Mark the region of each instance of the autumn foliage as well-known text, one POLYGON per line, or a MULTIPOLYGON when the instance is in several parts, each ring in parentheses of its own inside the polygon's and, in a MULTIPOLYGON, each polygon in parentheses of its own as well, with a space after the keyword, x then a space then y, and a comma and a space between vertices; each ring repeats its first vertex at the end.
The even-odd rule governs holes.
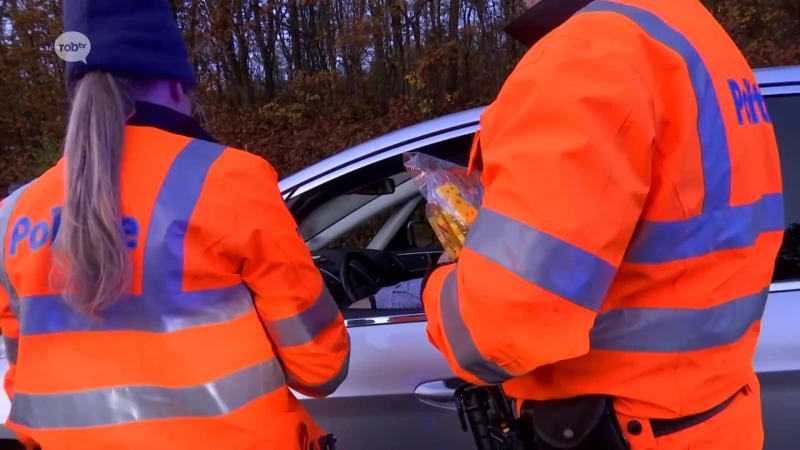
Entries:
MULTIPOLYGON (((503 36, 502 27, 523 10, 523 0, 244 0, 172 0, 175 16, 185 34, 202 88, 198 94, 212 133, 222 142, 266 156, 283 176, 359 142, 426 119, 490 102, 525 49, 503 36)), ((66 110, 62 64, 53 51, 53 44, 61 29, 59 0, 0 0, 0 98, 4 99, 0 114, 0 189, 34 178, 58 160, 66 110)), ((754 66, 797 64, 800 59, 800 0, 707 0, 703 2, 720 20, 754 66)))

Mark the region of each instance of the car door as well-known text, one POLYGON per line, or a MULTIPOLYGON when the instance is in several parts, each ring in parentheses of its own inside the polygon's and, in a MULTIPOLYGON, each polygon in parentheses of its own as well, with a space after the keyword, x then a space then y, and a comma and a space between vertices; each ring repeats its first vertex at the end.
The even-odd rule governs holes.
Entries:
MULTIPOLYGON (((470 433, 462 431, 454 402, 454 389, 463 382, 455 378, 442 355, 427 340, 425 315, 422 310, 343 310, 351 340, 351 354, 349 375, 334 394, 324 399, 311 399, 296 393, 317 422, 335 435, 341 448, 349 449, 424 450, 470 448, 475 445, 470 433)), ((387 154, 375 158, 376 164, 369 167, 369 172, 374 173, 388 166, 378 166, 376 161, 398 160, 387 170, 402 171, 401 152, 420 151, 447 158, 461 154, 461 160, 466 161, 474 130, 462 131, 441 139, 428 136, 421 142, 390 150, 387 154)), ((415 202, 412 197, 397 204, 397 210, 406 209, 410 217, 415 202)), ((318 231, 307 239, 313 249, 317 249, 316 240, 327 233, 318 231)), ((313 222, 313 213, 299 223, 302 232, 307 222, 313 222)), ((336 228, 349 218, 340 218, 330 229, 336 228)), ((397 257, 414 258, 413 250, 397 257)), ((350 176, 356 171, 345 171, 339 178, 350 176)), ((412 193, 419 199, 419 192, 414 187, 412 193)), ((419 250, 419 257, 431 250, 419 250)), ((411 277, 423 275, 408 271, 411 277)), ((406 189, 398 184, 398 191, 406 189)), ((394 171, 384 176, 395 176, 394 171)), ((362 208, 371 208, 367 203, 362 208)))
POLYGON ((760 337, 754 358, 754 367, 760 379, 766 450, 776 450, 796 447, 797 433, 795 424, 800 423, 800 339, 796 317, 800 317, 800 224, 800 136, 800 129, 797 125, 797 118, 800 113, 800 68, 794 68, 796 75, 793 80, 783 80, 773 85, 763 83, 761 88, 776 134, 781 160, 785 215, 787 228, 782 248, 778 258, 769 297, 763 317, 760 337))
POLYGON ((459 383, 441 355, 427 340, 424 313, 385 314, 378 310, 356 317, 350 314, 347 324, 351 339, 351 352, 350 371, 346 380, 330 398, 304 402, 310 413, 325 428, 336 434, 341 448, 349 449, 424 450, 470 448, 475 446, 470 434, 461 431, 452 392, 459 383))

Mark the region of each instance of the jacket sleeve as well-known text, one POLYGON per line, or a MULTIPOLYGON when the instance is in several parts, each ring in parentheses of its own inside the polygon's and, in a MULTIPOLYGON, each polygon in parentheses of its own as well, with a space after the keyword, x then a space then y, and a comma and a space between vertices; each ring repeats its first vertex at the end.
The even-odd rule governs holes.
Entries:
POLYGON ((244 281, 254 294, 255 305, 268 333, 276 348, 285 370, 289 386, 303 394, 314 397, 324 397, 334 392, 347 375, 350 352, 349 337, 337 305, 329 293, 293 218, 284 203, 277 184, 277 173, 264 159, 253 157, 249 162, 256 167, 247 172, 252 174, 242 198, 236 199, 241 206, 237 215, 237 227, 243 225, 246 238, 243 242, 246 254, 241 273, 244 281))
POLYGON ((457 263, 441 267, 430 273, 423 294, 429 340, 443 353, 457 376, 475 384, 498 384, 547 364, 587 354, 590 347, 590 330, 623 257, 649 192, 651 155, 654 144, 654 115, 650 91, 636 70, 616 52, 592 47, 574 37, 555 37, 535 54, 527 55, 507 81, 497 99, 481 117, 481 151, 484 200, 457 263))
POLYGON ((0 288, 0 328, 5 349, 5 355, 9 368, 5 375, 4 384, 5 391, 9 399, 13 398, 14 388, 14 383, 18 349, 20 325, 10 306, 10 300, 4 288, 0 288))
MULTIPOLYGON (((5 355, 9 368, 4 377, 4 389, 9 399, 13 398, 15 371, 16 367, 19 341, 20 324, 11 307, 10 297, 5 287, 5 283, 11 281, 5 280, 0 280, 0 329, 5 349, 5 355)), ((7 243, 9 242, 7 238, 9 227, 0 227, 0 241, 7 243)), ((6 267, 0 267, 0 277, 6 276, 7 272, 6 267)), ((7 255, 6 246, 0 250, 7 255)), ((4 205, 5 199, 0 202, 0 208, 4 205)), ((7 261, 7 256, 2 260, 5 264, 7 261)))
MULTIPOLYGON (((0 286, 0 328, 5 349, 5 357, 7 361, 8 367, 4 377, 4 389, 9 400, 13 400, 15 381, 17 360, 19 349, 20 323, 12 309, 10 296, 4 286, 0 286)), ((29 437, 16 430, 17 439, 23 444, 26 449, 31 449, 38 448, 38 444, 29 437)), ((8 234, 8 228, 2 231, 8 234)), ((7 251, 3 247, 0 251, 7 251)), ((5 270, 5 268, 0 268, 0 270, 5 270)))

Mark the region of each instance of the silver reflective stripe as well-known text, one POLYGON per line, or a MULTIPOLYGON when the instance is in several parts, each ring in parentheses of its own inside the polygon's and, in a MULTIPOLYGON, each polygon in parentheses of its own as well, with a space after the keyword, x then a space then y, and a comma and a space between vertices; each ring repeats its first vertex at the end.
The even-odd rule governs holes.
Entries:
POLYGON ((285 386, 285 378, 279 361, 275 358, 230 374, 209 383, 181 388, 154 386, 122 386, 56 394, 31 394, 20 392, 15 393, 9 417, 10 422, 35 429, 70 429, 116 425, 159 419, 215 417, 228 414, 248 404, 285 386))
MULTIPOLYGON (((16 318, 20 317, 19 297, 16 290, 12 284, 9 277, 6 265, 6 250, 8 242, 7 237, 11 216, 18 200, 22 193, 29 187, 31 183, 29 183, 16 190, 4 200, 0 209, 0 236, 2 236, 2 248, 0 248, 0 284, 9 298, 9 307, 16 318)), ((12 365, 17 363, 19 340, 3 336, 8 360, 12 365)))
POLYGON ((576 304, 596 312, 599 309, 616 274, 616 268, 602 259, 567 242, 499 213, 483 207, 480 211, 467 236, 465 246, 531 283, 576 304))
POLYGON ((168 333, 193 327, 228 322, 255 311, 251 294, 245 285, 239 284, 233 287, 166 294, 127 295, 107 309, 104 309, 99 317, 90 317, 72 310, 63 301, 60 295, 50 295, 22 298, 21 335, 36 335, 67 332, 133 331, 155 333, 168 333))
POLYGON ((18 338, 12 338, 5 336, 3 336, 4 345, 6 350, 6 357, 10 363, 16 365, 17 361, 18 354, 19 342, 18 338))
POLYGON ((489 384, 499 384, 515 377, 495 363, 485 358, 478 350, 464 321, 460 312, 456 274, 459 266, 455 265, 453 269, 444 280, 440 296, 440 304, 442 325, 450 347, 459 366, 489 384))
POLYGON ((592 349, 637 352, 682 352, 702 350, 734 343, 743 337, 749 328, 762 317, 766 304, 769 288, 760 292, 705 309, 656 308, 627 308, 611 310, 598 316, 590 335, 592 349))
POLYGON ((338 372, 328 381, 319 385, 308 385, 300 382, 292 377, 287 377, 287 383, 290 387, 314 397, 325 397, 335 392, 348 375, 350 359, 350 350, 349 347, 344 361, 338 372))
POLYGON ((312 341, 316 336, 330 325, 335 322, 339 315, 339 309, 324 283, 322 291, 313 304, 307 310, 290 317, 273 321, 265 321, 266 327, 270 336, 279 347, 288 347, 302 345, 312 341))

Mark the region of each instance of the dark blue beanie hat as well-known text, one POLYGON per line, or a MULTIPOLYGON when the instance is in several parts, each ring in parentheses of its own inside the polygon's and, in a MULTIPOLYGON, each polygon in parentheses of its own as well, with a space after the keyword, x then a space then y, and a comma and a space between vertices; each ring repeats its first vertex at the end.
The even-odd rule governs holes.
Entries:
POLYGON ((90 51, 85 62, 67 62, 65 72, 68 91, 72 91, 76 83, 89 71, 100 70, 135 78, 165 79, 180 82, 187 89, 195 88, 197 81, 182 34, 175 20, 168 0, 63 0, 63 16, 64 32, 79 32, 87 36, 90 44, 90 51))

